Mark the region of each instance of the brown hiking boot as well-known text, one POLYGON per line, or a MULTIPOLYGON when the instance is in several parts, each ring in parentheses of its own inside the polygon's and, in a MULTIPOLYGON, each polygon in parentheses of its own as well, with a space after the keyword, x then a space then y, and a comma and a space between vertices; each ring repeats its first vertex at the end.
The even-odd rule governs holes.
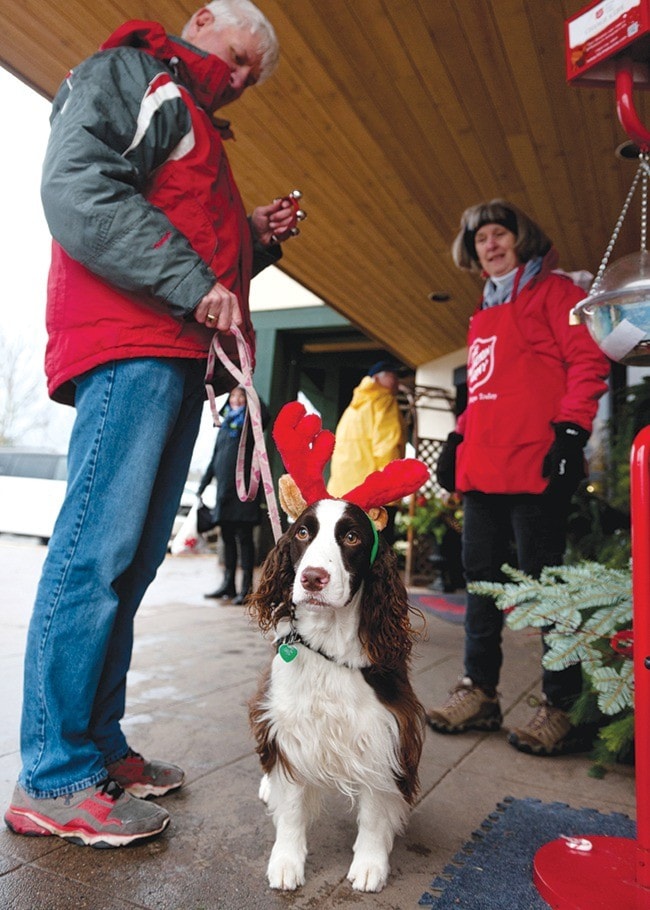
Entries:
POLYGON ((429 725, 438 732, 447 733, 458 733, 470 730, 495 731, 501 729, 502 715, 497 695, 490 696, 467 677, 463 677, 450 692, 448 698, 441 707, 430 709, 426 714, 429 725))
POLYGON ((587 729, 582 730, 571 725, 568 713, 543 701, 539 706, 534 716, 524 727, 511 730, 507 740, 512 746, 522 752, 542 756, 551 756, 589 750, 593 737, 587 729))

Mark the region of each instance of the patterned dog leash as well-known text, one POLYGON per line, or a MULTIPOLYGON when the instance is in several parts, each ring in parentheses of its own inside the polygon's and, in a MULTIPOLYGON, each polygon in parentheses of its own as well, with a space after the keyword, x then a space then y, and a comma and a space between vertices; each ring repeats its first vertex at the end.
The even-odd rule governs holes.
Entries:
POLYGON ((246 413, 239 444, 236 468, 236 487, 239 498, 242 502, 253 501, 258 492, 261 479, 274 538, 276 542, 282 534, 281 522, 264 438, 260 400, 253 383, 252 359, 249 347, 239 328, 233 324, 230 330, 236 341, 241 368, 237 367, 224 351, 219 338, 219 333, 215 332, 209 349, 206 374, 206 388, 215 427, 221 426, 221 420, 216 405, 216 397, 211 381, 214 375, 214 369, 217 357, 245 392, 247 401, 246 413), (245 475, 246 444, 249 421, 252 429, 254 442, 248 484, 245 475))
MULTIPOLYGON (((212 382, 216 357, 245 391, 247 402, 245 418, 239 445, 236 467, 236 489, 241 502, 252 501, 256 497, 261 479, 263 484, 271 525, 276 543, 282 533, 280 518, 263 432, 261 408, 259 398, 253 384, 252 356, 249 347, 238 327, 233 325, 230 330, 236 341, 241 368, 237 367, 226 354, 219 340, 219 333, 215 332, 209 349, 205 382, 215 427, 219 427, 222 423, 216 407, 216 398, 212 382), (252 428, 254 445, 252 455, 249 482, 247 486, 245 472, 246 443, 249 421, 252 428)), ((273 243, 281 242, 291 236, 296 236, 301 232, 296 224, 306 218, 306 212, 300 208, 301 191, 295 189, 282 199, 291 204, 292 218, 285 232, 279 236, 273 235, 273 243)))

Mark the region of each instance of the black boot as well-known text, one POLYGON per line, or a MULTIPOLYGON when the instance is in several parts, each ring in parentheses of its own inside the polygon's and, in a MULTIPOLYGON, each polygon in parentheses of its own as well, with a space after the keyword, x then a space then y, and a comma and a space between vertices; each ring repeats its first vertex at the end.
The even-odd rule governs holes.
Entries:
POLYGON ((242 574, 242 585, 240 593, 233 598, 231 602, 235 605, 240 605, 244 603, 246 598, 252 591, 252 572, 244 570, 242 574))
POLYGON ((235 571, 226 569, 223 581, 220 587, 213 592, 204 595, 205 598, 214 599, 224 599, 229 600, 236 596, 235 579, 235 571))

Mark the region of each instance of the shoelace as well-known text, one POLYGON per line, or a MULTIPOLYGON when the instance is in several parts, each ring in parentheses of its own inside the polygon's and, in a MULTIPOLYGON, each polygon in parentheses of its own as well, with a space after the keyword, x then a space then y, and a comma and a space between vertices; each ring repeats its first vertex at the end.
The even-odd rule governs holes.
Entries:
POLYGON ((541 704, 539 707, 537 712, 530 722, 528 726, 530 730, 536 732, 553 725, 553 709, 551 705, 541 704))
POLYGON ((452 691, 449 698, 448 703, 449 707, 455 706, 461 702, 472 693, 473 687, 462 685, 452 691))

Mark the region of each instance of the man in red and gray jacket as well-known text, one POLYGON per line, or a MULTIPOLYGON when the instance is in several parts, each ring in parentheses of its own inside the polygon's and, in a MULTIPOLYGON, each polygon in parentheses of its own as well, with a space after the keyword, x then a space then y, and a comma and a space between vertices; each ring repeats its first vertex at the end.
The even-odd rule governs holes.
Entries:
MULTIPOLYGON (((229 330, 237 324, 252 348, 254 341, 248 306, 249 283, 255 272, 281 257, 276 238, 287 236, 292 210, 282 199, 258 208, 247 218, 224 151, 230 128, 213 113, 271 74, 277 62, 278 44, 271 24, 249 0, 216 0, 193 14, 180 39, 169 37, 158 23, 133 21, 118 29, 98 52, 69 73, 55 98, 41 194, 54 243, 48 290, 46 372, 51 398, 75 406, 77 413, 69 448, 67 494, 50 542, 28 635, 21 737, 22 770, 5 821, 16 834, 60 836, 79 844, 116 847, 162 832, 170 819, 165 809, 137 797, 160 796, 182 785, 183 773, 176 765, 146 760, 129 746, 121 728, 136 609, 163 559, 200 425, 207 354, 214 331, 222 332, 228 353, 235 355, 229 330)), ((224 373, 215 378, 217 393, 228 391, 237 382, 224 373)))

